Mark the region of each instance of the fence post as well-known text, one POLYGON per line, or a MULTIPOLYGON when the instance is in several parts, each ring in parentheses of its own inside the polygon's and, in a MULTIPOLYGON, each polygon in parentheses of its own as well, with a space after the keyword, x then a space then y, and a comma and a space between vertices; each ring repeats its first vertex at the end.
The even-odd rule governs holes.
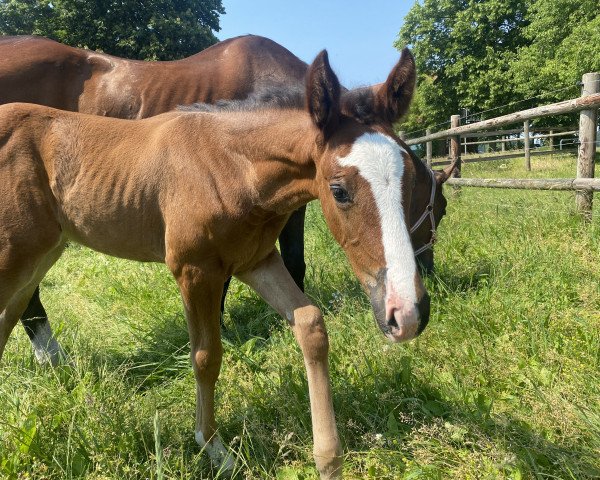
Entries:
POLYGON ((551 135, 549 138, 549 149, 551 153, 554 149, 554 137, 552 136, 554 132, 552 131, 554 130, 550 130, 549 133, 551 135))
POLYGON ((527 171, 531 171, 530 150, 530 140, 529 123, 529 119, 524 122, 524 139, 525 161, 525 166, 527 171))
MULTIPOLYGON (((460 140, 460 135, 450 136, 450 160, 451 162, 457 159, 456 169, 454 171, 452 175, 453 177, 460 178, 461 176, 461 163, 460 140)), ((451 128, 460 127, 460 115, 452 115, 450 121, 451 128)))
MULTIPOLYGON (((597 109, 590 109, 580 111, 579 136, 579 143, 577 169, 577 178, 594 178, 594 164, 596 148, 597 109)), ((576 193, 576 202, 577 210, 583 217, 587 221, 591 220, 592 214, 593 192, 589 191, 580 191, 576 193)), ((583 87, 582 95, 583 97, 600 92, 600 73, 588 73, 583 75, 582 79, 583 87)))
POLYGON ((509 137, 505 136, 501 136, 501 152, 505 152, 506 150, 506 144, 505 140, 509 137))
MULTIPOLYGON (((426 161, 427 165, 431 168, 432 164, 432 141, 427 141, 426 144, 426 161)), ((428 136, 432 133, 430 128, 426 129, 426 135, 428 136)))

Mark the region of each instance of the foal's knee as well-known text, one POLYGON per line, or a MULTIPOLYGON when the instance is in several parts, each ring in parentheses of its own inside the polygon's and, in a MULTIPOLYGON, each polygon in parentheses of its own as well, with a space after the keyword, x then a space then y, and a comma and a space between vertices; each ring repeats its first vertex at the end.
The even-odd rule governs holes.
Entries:
POLYGON ((329 346, 328 337, 325 326, 322 313, 317 307, 310 305, 294 310, 294 331, 304 355, 305 359, 310 362, 317 362, 325 360, 327 358, 329 346))
POLYGON ((222 358, 222 346, 219 344, 214 346, 194 349, 192 351, 192 360, 196 376, 198 380, 212 382, 216 382, 220 370, 222 358))

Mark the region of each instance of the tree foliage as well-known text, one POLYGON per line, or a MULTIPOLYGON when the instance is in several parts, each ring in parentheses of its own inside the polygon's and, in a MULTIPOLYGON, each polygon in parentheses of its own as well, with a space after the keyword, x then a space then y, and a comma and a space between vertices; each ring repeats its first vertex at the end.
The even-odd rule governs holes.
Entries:
POLYGON ((419 87, 416 102, 409 123, 413 127, 435 124, 447 120, 451 114, 459 113, 461 108, 484 110, 509 100, 511 95, 510 88, 503 80, 511 60, 510 54, 525 42, 522 31, 527 23, 525 16, 526 0, 424 0, 424 3, 416 3, 409 12, 400 31, 396 47, 411 45, 415 54, 419 76, 419 87))
POLYGON ((463 108, 473 112, 483 112, 477 119, 491 117, 551 101, 569 98, 577 95, 576 83, 583 73, 600 70, 600 11, 596 0, 424 0, 415 4, 409 12, 395 44, 399 48, 410 44, 415 55, 419 72, 418 89, 411 113, 402 129, 413 130, 447 121, 452 114, 463 113, 463 108), (523 101, 535 97, 529 103, 523 101))
POLYGON ((552 100, 561 100, 572 96, 577 93, 576 89, 568 89, 566 98, 563 93, 564 87, 575 86, 584 73, 600 70, 600 6, 597 0, 539 0, 532 3, 528 13, 531 22, 523 32, 528 44, 517 52, 515 60, 511 66, 511 72, 516 92, 528 97, 548 93, 544 96, 552 100))
POLYGON ((153 60, 170 60, 185 57, 214 44, 217 40, 212 31, 219 31, 219 15, 225 13, 221 0, 98 0, 94 1, 80 0, 0 0, 0 34, 11 35, 33 34, 48 37, 69 45, 101 51, 122 57, 153 60))

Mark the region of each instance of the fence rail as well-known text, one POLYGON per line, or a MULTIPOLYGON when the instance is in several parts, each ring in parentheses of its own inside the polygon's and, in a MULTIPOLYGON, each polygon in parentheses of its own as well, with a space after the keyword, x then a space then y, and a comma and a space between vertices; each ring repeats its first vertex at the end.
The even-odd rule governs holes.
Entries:
MULTIPOLYGON (((577 208, 586 220, 591 219, 593 192, 600 191, 600 179, 594 179, 594 166, 596 147, 596 137, 598 110, 600 106, 600 73, 589 73, 584 75, 582 81, 583 87, 581 97, 556 103, 537 107, 482 121, 460 126, 460 115, 452 115, 450 120, 451 128, 433 133, 427 130, 427 135, 410 139, 404 139, 408 146, 426 143, 427 161, 428 165, 456 162, 457 166, 453 177, 447 182, 455 187, 466 186, 493 188, 511 188, 543 190, 575 190, 577 208), (525 138, 510 139, 512 141, 524 141, 524 152, 511 154, 490 155, 465 158, 466 163, 472 162, 515 158, 524 156, 527 170, 531 170, 530 156, 552 153, 547 151, 531 151, 529 121, 533 119, 580 111, 577 174, 576 179, 461 179, 461 137, 465 137, 464 145, 472 144, 494 143, 494 141, 473 142, 467 142, 466 138, 523 133, 525 138), (448 162, 432 162, 432 140, 450 138, 449 157, 448 162), (482 133, 481 131, 513 124, 523 121, 523 130, 519 129, 482 133)), ((571 131, 559 133, 552 132, 543 136, 552 142, 554 137, 577 133, 571 131)), ((506 139, 495 141, 504 145, 506 139)))
MULTIPOLYGON (((525 157, 524 156, 524 151, 520 151, 513 153, 503 153, 484 155, 477 155, 462 157, 462 163, 476 163, 488 161, 505 160, 525 157)), ((577 148, 564 148, 558 151, 544 150, 534 150, 530 151, 530 156, 551 155, 559 155, 577 152, 577 148)), ((431 166, 443 166, 448 165, 453 161, 449 158, 438 157, 438 161, 434 159, 431 163, 431 166)))
POLYGON ((600 105, 600 93, 596 93, 588 96, 530 109, 479 122, 464 125, 437 132, 424 136, 406 140, 407 145, 415 145, 434 140, 463 134, 516 123, 522 121, 567 113, 572 113, 583 110, 590 109, 597 109, 600 105))
POLYGON ((493 179, 471 178, 451 178, 446 182, 450 185, 459 186, 467 186, 485 188, 522 189, 535 190, 550 190, 573 191, 592 191, 596 192, 600 191, 600 179, 591 179, 587 178, 573 179, 493 179))

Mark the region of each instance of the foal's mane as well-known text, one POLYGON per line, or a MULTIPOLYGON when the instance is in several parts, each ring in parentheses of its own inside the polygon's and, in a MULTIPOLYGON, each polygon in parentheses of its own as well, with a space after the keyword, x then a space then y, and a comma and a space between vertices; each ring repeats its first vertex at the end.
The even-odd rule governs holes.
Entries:
POLYGON ((219 100, 213 104, 203 103, 197 103, 177 107, 177 111, 194 112, 234 112, 255 111, 271 109, 303 109, 305 104, 305 94, 304 89, 299 86, 277 86, 264 88, 252 93, 244 99, 224 100, 219 100))
MULTIPOLYGON (((297 110, 305 108, 306 98, 304 86, 298 85, 281 85, 264 87, 252 93, 244 99, 218 100, 214 104, 204 103, 196 103, 189 105, 181 105, 177 107, 177 111, 192 112, 243 112, 273 109, 292 109, 297 110)), ((342 111, 356 120, 367 125, 375 123, 378 119, 374 111, 374 99, 372 87, 362 87, 349 90, 342 88, 341 103, 342 111)))

